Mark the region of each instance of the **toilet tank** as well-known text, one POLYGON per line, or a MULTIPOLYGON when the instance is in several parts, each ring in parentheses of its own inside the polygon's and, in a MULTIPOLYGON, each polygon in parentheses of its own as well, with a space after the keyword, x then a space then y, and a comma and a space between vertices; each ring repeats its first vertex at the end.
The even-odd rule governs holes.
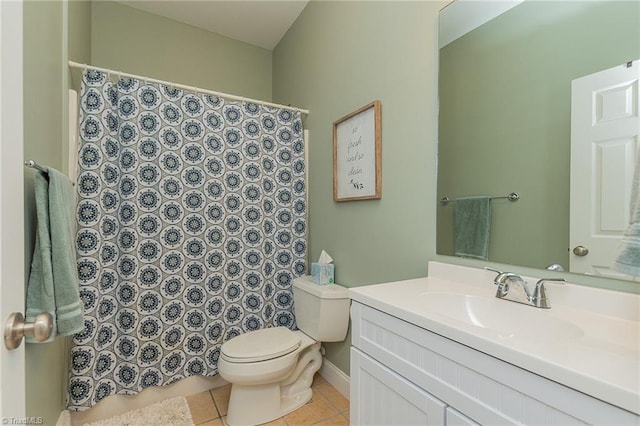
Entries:
POLYGON ((346 337, 349 321, 349 315, 350 301, 347 288, 336 284, 320 285, 313 283, 310 276, 305 276, 294 279, 293 284, 294 310, 297 326, 301 330, 306 334, 317 341, 324 342, 332 342, 343 341, 346 337))

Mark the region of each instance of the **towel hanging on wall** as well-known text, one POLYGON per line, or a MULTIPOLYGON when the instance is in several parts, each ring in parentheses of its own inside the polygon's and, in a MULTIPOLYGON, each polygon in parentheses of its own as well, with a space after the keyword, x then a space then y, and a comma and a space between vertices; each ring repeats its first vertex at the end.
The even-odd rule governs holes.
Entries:
MULTIPOLYGON (((34 179, 37 222, 36 239, 26 297, 26 321, 33 322, 38 314, 46 312, 54 317, 54 328, 49 341, 53 340, 56 334, 65 335, 72 335, 83 330, 84 326, 82 307, 79 295, 74 239, 74 193, 71 181, 59 171, 49 167, 39 166, 34 179)), ((28 337, 27 341, 36 342, 28 337)))
POLYGON ((470 197, 458 198, 454 207, 454 253, 456 256, 476 258, 486 260, 488 259, 488 251, 490 230, 491 214, 490 197, 486 196, 470 197))

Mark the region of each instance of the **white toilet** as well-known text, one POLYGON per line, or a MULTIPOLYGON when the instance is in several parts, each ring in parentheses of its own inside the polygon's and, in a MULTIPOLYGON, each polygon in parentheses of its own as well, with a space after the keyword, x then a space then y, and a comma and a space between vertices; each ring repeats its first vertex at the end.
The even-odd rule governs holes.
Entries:
POLYGON ((297 409, 310 400, 312 396, 311 384, 315 373, 320 369, 322 358, 320 351, 321 342, 343 341, 346 336, 349 320, 349 306, 348 289, 338 285, 316 285, 307 276, 293 280, 294 308, 298 331, 292 331, 284 327, 268 328, 245 333, 222 344, 218 367, 220 376, 232 384, 227 417, 227 423, 232 426, 254 425, 271 421, 297 409))

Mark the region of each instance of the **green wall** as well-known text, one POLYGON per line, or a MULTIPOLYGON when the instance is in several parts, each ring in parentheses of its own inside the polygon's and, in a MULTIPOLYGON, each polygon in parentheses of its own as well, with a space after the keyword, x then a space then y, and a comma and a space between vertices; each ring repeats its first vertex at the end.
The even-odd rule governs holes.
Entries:
POLYGON ((272 99, 272 60, 271 51, 234 40, 184 24, 110 1, 94 1, 92 8, 91 31, 91 64, 128 73, 259 99, 268 100, 272 99))
POLYGON ((91 57, 91 20, 92 2, 88 1, 80 1, 76 0, 68 2, 68 21, 67 25, 68 31, 68 40, 67 44, 69 61, 71 60, 82 63, 90 63, 91 57))
MULTIPOLYGON (((571 80, 636 59, 640 56, 640 2, 577 2, 525 2, 443 48, 440 57, 440 87, 438 198, 477 195, 505 195, 512 191, 519 192, 522 198, 516 203, 500 200, 492 201, 492 224, 489 255, 491 261, 543 268, 555 262, 569 268, 569 207, 571 80)), ((453 205, 439 206, 437 251, 441 254, 453 255, 453 205)))
MULTIPOLYGON (((273 92, 275 102, 299 106, 311 110, 304 127, 310 130, 309 164, 310 256, 315 261, 323 248, 333 257, 336 265, 336 282, 347 287, 426 276, 427 262, 435 253, 435 226, 437 78, 437 16, 444 2, 326 2, 312 1, 274 50, 273 92), (382 102, 382 199, 337 203, 333 201, 332 122, 376 99, 382 102)), ((328 359, 345 372, 349 371, 349 340, 338 344, 326 344, 328 359)))

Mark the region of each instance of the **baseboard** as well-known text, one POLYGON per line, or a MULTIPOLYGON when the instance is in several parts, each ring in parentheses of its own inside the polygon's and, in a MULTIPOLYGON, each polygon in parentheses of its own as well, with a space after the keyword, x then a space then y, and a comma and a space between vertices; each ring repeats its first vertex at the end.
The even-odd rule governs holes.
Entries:
POLYGON ((342 394, 345 398, 349 399, 350 377, 323 356, 323 362, 321 367, 319 373, 324 379, 342 394))

